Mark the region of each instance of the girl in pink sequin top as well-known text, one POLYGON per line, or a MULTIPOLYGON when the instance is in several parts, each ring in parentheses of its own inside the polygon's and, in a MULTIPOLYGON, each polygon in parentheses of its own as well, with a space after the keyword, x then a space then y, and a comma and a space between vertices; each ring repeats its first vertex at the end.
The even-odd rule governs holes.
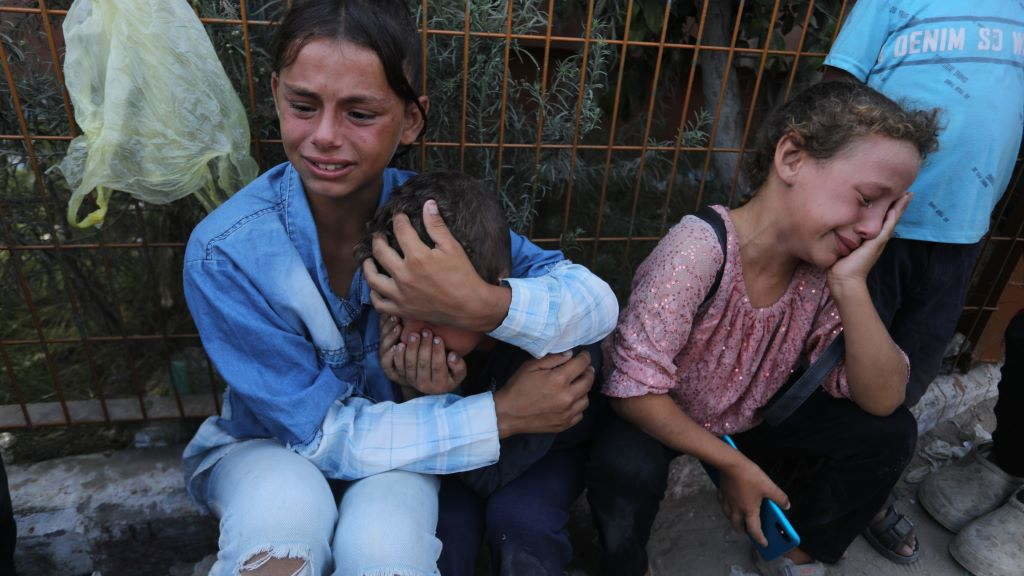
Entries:
POLYGON ((733 526, 763 543, 758 510, 765 497, 786 508, 804 543, 785 560, 799 564, 836 561, 879 508, 908 460, 914 441, 913 417, 902 406, 909 368, 905 354, 894 344, 873 306, 865 280, 911 197, 906 191, 935 140, 936 112, 909 112, 868 87, 846 83, 826 83, 804 91, 768 118, 747 169, 755 194, 744 206, 731 210, 715 206, 724 221, 727 235, 725 255, 710 224, 690 215, 674 226, 637 270, 629 303, 603 347, 606 359, 604 391, 624 423, 610 425, 596 447, 590 497, 608 563, 616 574, 642 573, 646 562, 643 549, 664 483, 662 468, 678 453, 690 454, 721 470, 720 501, 733 526), (841 330, 845 335, 845 357, 802 408, 777 428, 761 423, 759 413, 802 363, 815 360, 841 330), (830 459, 808 480, 812 487, 784 492, 766 470, 783 457, 830 459), (664 465, 651 466, 649 454, 663 454, 625 440, 633 425, 637 441, 657 442, 665 454, 664 465), (858 451, 892 458, 857 467, 858 451), (716 435, 733 434, 743 453, 729 448, 716 435), (705 301, 720 268, 723 272, 718 290, 705 301), (657 468, 649 491, 640 476, 657 468), (900 448, 886 452, 883 443, 900 448), (880 466, 891 473, 874 474, 880 466))

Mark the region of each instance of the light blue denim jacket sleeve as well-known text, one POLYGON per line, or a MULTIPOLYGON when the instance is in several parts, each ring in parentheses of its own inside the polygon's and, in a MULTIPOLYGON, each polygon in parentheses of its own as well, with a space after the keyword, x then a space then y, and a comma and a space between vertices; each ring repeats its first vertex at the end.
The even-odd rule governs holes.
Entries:
MULTIPOLYGON (((201 460, 202 454, 231 439, 274 437, 308 458, 330 478, 355 479, 393 469, 439 474, 457 472, 491 464, 498 459, 499 445, 493 397, 486 393, 464 398, 452 395, 430 396, 399 404, 393 401, 393 386, 384 377, 377 360, 377 316, 369 302, 369 288, 358 271, 346 300, 331 292, 311 213, 297 174, 286 163, 267 172, 198 225, 187 247, 184 277, 186 298, 207 352, 229 388, 222 417, 210 417, 186 451, 186 459, 201 460)), ((513 275, 533 277, 509 280, 513 294, 511 311, 492 335, 537 355, 599 340, 613 328, 618 306, 608 285, 582 267, 566 262, 559 252, 542 250, 513 232, 513 275)), ((381 203, 409 174, 387 170, 381 203)), ((186 464, 196 475, 213 463, 186 464)))
POLYGON ((518 347, 537 357, 566 350, 599 341, 614 328, 618 314, 618 302, 609 286, 586 268, 565 259, 561 252, 542 250, 521 235, 511 232, 511 243, 513 258, 511 276, 503 281, 511 287, 512 299, 508 313, 502 324, 489 335, 518 347))

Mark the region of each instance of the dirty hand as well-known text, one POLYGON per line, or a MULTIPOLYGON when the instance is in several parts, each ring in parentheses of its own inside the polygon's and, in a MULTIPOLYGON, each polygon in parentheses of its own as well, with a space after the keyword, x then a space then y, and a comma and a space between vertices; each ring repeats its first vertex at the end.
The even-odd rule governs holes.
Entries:
POLYGON ((573 357, 570 352, 529 360, 520 367, 505 385, 495 393, 494 400, 498 421, 499 434, 501 438, 524 433, 556 433, 567 429, 579 422, 588 404, 588 393, 593 383, 595 374, 591 366, 589 353, 583 352, 573 357))
POLYGON ((764 497, 772 500, 784 510, 790 507, 788 496, 752 461, 744 457, 734 467, 722 469, 718 496, 723 511, 735 530, 747 533, 762 546, 767 546, 767 541, 761 529, 760 508, 764 497))
POLYGON ((505 319, 511 299, 510 288, 489 284, 477 274, 460 243, 452 235, 437 210, 436 203, 431 200, 424 204, 423 218, 427 232, 435 244, 433 249, 423 243, 405 214, 395 214, 392 224, 395 236, 402 250, 403 257, 386 242, 382 235, 375 235, 373 242, 373 258, 366 259, 363 264, 363 270, 371 291, 371 300, 378 313, 417 319, 430 323, 448 325, 476 331, 488 332, 496 328, 505 319), (380 264, 386 274, 381 273, 374 261, 380 264))
POLYGON ((410 387, 426 395, 450 393, 464 380, 467 374, 467 367, 462 357, 453 352, 445 353, 445 346, 443 340, 424 331, 424 335, 409 335, 409 344, 401 343, 402 323, 397 317, 380 313, 379 318, 380 346, 379 353, 381 367, 387 377, 401 386, 410 387))

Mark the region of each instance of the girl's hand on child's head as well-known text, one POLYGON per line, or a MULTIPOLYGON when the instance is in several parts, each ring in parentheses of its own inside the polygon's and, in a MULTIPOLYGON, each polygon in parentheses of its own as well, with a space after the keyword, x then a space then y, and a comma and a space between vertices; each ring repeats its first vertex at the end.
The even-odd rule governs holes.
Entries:
POLYGON ((866 240, 850 254, 838 260, 828 269, 828 284, 833 296, 841 295, 845 287, 852 285, 864 285, 868 274, 880 256, 886 244, 892 236, 896 225, 912 198, 912 193, 906 193, 890 206, 885 215, 881 230, 876 237, 866 240))
POLYGON ((426 395, 449 393, 459 386, 467 375, 466 364, 462 357, 453 352, 447 352, 443 340, 426 332, 425 336, 416 334, 409 337, 409 344, 401 343, 402 324, 398 318, 387 314, 380 314, 380 346, 379 355, 382 368, 386 376, 391 380, 401 385, 412 387, 426 395))
POLYGON ((364 273, 371 290, 371 300, 378 312, 419 319, 427 322, 486 332, 498 326, 507 313, 507 304, 503 310, 494 310, 492 291, 502 289, 487 283, 477 273, 461 245, 446 226, 433 200, 424 204, 424 224, 436 247, 431 248, 424 244, 404 213, 395 215, 392 226, 404 257, 391 247, 380 234, 373 238, 373 258, 367 258, 363 264, 364 273), (381 274, 375 263, 382 267, 388 275, 381 274))
POLYGON ((767 546, 767 541, 761 528, 760 509, 764 498, 769 498, 785 510, 790 506, 788 497, 755 463, 744 457, 736 467, 723 469, 721 472, 718 497, 724 513, 735 530, 748 533, 754 540, 763 546, 767 546))

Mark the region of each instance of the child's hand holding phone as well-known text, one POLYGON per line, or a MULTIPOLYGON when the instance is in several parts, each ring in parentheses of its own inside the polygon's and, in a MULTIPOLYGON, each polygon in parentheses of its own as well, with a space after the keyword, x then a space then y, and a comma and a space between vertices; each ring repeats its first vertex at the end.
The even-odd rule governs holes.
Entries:
POLYGON ((789 508, 788 497, 758 466, 745 457, 737 468, 723 470, 719 484, 719 498, 724 513, 735 530, 742 532, 747 532, 753 540, 765 548, 768 543, 761 526, 761 505, 763 500, 770 499, 785 509, 789 508))
MULTIPOLYGON (((774 559, 799 545, 799 537, 788 521, 780 508, 788 509, 790 504, 787 496, 756 464, 744 456, 736 466, 720 471, 705 464, 706 471, 719 489, 719 499, 724 513, 734 528, 740 532, 746 532, 758 546, 758 551, 765 560, 774 559)), ((721 439, 735 449, 736 445, 727 434, 721 439)))

